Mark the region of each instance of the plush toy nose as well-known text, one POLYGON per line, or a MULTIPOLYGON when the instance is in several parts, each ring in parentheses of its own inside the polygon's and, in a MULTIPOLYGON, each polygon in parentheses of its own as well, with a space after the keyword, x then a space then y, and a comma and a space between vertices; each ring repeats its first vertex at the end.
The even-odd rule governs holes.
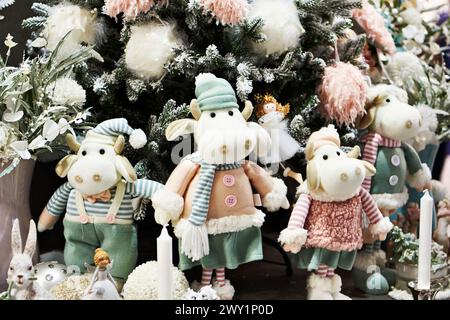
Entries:
POLYGON ((251 141, 250 139, 246 139, 245 142, 245 149, 248 150, 250 149, 251 145, 251 141))
POLYGON ((406 121, 405 126, 408 130, 409 129, 413 126, 413 122, 411 120, 407 120, 409 121, 406 121))
POLYGON ((360 175, 362 171, 361 172, 361 167, 360 169, 359 167, 355 169, 355 173, 358 177, 360 175))
POLYGON ((341 181, 347 181, 349 177, 348 178, 348 174, 344 173, 341 173, 340 177, 341 181))
POLYGON ((100 182, 101 180, 101 176, 98 174, 94 174, 92 178, 95 182, 100 182))
POLYGON ((76 182, 81 184, 82 182, 83 184, 83 178, 81 176, 77 175, 76 177, 75 175, 75 180, 76 182))

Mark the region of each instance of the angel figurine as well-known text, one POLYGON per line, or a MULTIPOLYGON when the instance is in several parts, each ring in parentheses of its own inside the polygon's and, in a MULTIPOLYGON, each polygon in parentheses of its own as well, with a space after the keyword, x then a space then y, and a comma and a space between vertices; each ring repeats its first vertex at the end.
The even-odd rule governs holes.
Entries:
POLYGON ((272 144, 271 150, 268 155, 260 159, 261 163, 266 164, 280 163, 291 158, 296 154, 300 147, 300 144, 293 138, 289 135, 288 130, 286 117, 290 110, 289 104, 283 105, 280 103, 270 94, 260 95, 255 95, 256 105, 256 115, 258 118, 258 122, 269 134, 271 138, 272 144))
POLYGON ((94 262, 96 266, 95 271, 90 284, 86 290, 82 300, 120 300, 122 299, 118 292, 116 284, 114 280, 109 271, 111 269, 112 263, 107 253, 107 252, 100 248, 95 249, 94 262))

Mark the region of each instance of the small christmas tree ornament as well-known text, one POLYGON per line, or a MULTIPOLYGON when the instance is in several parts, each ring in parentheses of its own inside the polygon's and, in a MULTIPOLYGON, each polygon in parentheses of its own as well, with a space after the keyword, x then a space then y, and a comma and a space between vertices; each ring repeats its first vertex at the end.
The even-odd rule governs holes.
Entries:
POLYGON ((119 14, 123 13, 124 20, 128 21, 135 20, 138 15, 147 13, 150 9, 156 5, 167 5, 170 0, 106 0, 105 3, 104 10, 103 8, 104 13, 113 18, 117 18, 119 14))
POLYGON ((260 156, 266 154, 270 145, 270 137, 262 127, 255 123, 247 122, 254 108, 248 100, 243 111, 239 112, 236 95, 229 82, 212 74, 200 74, 196 79, 195 99, 191 101, 190 110, 195 119, 182 119, 171 123, 166 130, 166 138, 171 141, 183 135, 193 133, 199 151, 183 158, 167 181, 166 188, 159 191, 152 200, 155 211, 155 218, 158 223, 164 224, 171 220, 175 230, 175 234, 180 240, 180 270, 186 270, 198 265, 202 265, 203 271, 201 287, 211 284, 213 270, 216 270, 216 278, 213 282, 213 287, 221 299, 232 299, 235 289, 225 277, 225 268, 234 269, 240 265, 248 262, 262 259, 262 245, 260 228, 264 221, 265 214, 255 207, 256 199, 262 195, 262 205, 270 211, 277 211, 280 207, 289 208, 289 203, 286 197, 287 189, 282 180, 271 177, 265 170, 255 163, 244 160, 253 150, 260 156), (178 211, 173 211, 168 215, 160 210, 161 202, 166 202, 166 191, 175 192, 184 197, 184 207, 178 211), (258 195, 252 194, 255 189, 258 195))
POLYGON ((94 261, 96 267, 90 284, 86 290, 82 300, 122 300, 118 292, 117 288, 116 283, 113 278, 109 272, 111 268, 113 263, 110 259, 108 254, 102 248, 98 248, 95 250, 94 261))
MULTIPOLYGON (((407 92, 393 85, 380 84, 370 88, 366 105, 367 113, 358 120, 357 127, 369 130, 361 139, 363 153, 361 158, 375 166, 377 173, 372 177, 368 177, 364 180, 363 187, 371 193, 384 216, 388 216, 407 202, 408 198, 408 192, 406 184, 421 191, 431 183, 431 173, 429 167, 421 162, 419 156, 412 146, 403 142, 417 135, 422 121, 419 111, 408 104, 407 92)), ((381 242, 368 236, 365 242, 364 250, 359 253, 355 263, 354 274, 355 285, 362 290, 370 294, 386 294, 390 288, 383 272, 386 262, 385 252, 380 249, 381 242), (368 268, 373 268, 378 266, 383 273, 377 273, 378 279, 383 285, 375 286, 368 285, 367 277, 371 275, 367 273, 368 268)))
POLYGON ((269 94, 255 96, 256 106, 256 115, 258 118, 258 122, 270 135, 272 144, 268 155, 260 158, 260 162, 264 164, 279 163, 293 157, 300 148, 300 144, 289 135, 287 121, 285 118, 289 112, 290 108, 289 104, 283 105, 277 101, 274 97, 269 94))
POLYGON ((368 86, 366 81, 360 70, 356 67, 348 63, 340 62, 335 63, 337 64, 326 67, 322 82, 317 89, 317 93, 321 102, 319 109, 326 118, 335 122, 339 125, 353 125, 357 118, 365 113, 364 107, 367 96, 368 86))
POLYGON ((279 55, 298 46, 300 38, 305 32, 299 18, 299 13, 294 0, 280 0, 276 1, 270 0, 256 0, 251 3, 249 11, 249 18, 262 18, 263 24, 261 31, 265 37, 264 41, 253 44, 255 51, 263 56, 275 55, 279 55))
POLYGON ((357 250, 363 245, 362 230, 361 226, 362 212, 366 212, 371 224, 370 229, 372 234, 384 238, 393 226, 388 218, 384 218, 377 208, 373 199, 367 191, 361 187, 365 177, 373 175, 375 171, 374 167, 366 161, 358 160, 359 152, 359 147, 355 147, 348 155, 340 149, 340 138, 335 128, 331 125, 312 134, 308 141, 305 152, 307 162, 307 174, 305 182, 299 187, 300 196, 292 212, 287 228, 282 231, 278 239, 286 251, 294 253, 293 260, 299 268, 313 271, 307 281, 308 300, 346 300, 351 299, 340 292, 342 283, 341 279, 335 272, 336 267, 351 271, 357 250))
POLYGON ((157 80, 163 76, 165 72, 164 66, 174 57, 174 49, 180 46, 181 42, 175 30, 175 25, 168 23, 152 22, 147 24, 131 26, 130 38, 125 48, 125 63, 127 68, 137 77, 147 80, 157 80))
POLYGON ((247 0, 200 0, 200 5, 203 7, 204 11, 209 13, 217 19, 217 24, 228 25, 236 25, 243 21, 246 17, 248 12, 249 6, 247 0))
MULTIPOLYGON (((142 148, 146 143, 146 137, 142 129, 134 129, 129 126, 127 120, 123 118, 116 118, 102 122, 93 129, 88 131, 82 143, 78 143, 73 135, 67 135, 67 142, 69 147, 74 153, 66 156, 57 164, 56 173, 61 177, 68 177, 68 182, 64 183, 53 195, 39 218, 38 231, 51 230, 61 214, 65 213, 64 222, 64 233, 66 241, 64 253, 65 264, 79 267, 83 274, 86 270, 85 263, 91 263, 94 255, 94 248, 100 247, 106 250, 114 263, 111 268, 110 273, 118 282, 119 287, 136 265, 137 253, 137 231, 133 219, 132 199, 141 197, 145 199, 151 199, 154 193, 164 186, 159 183, 144 179, 138 179, 132 166, 126 158, 121 155, 125 146, 125 139, 122 133, 130 136, 130 143, 133 148, 142 148)), ((171 210, 182 205, 182 198, 175 194, 167 192, 166 203, 161 204, 160 210, 171 210)))

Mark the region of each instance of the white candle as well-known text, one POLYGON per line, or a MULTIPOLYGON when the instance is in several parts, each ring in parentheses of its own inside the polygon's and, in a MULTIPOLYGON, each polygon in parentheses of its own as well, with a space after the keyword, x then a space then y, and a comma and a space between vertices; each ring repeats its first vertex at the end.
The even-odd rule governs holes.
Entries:
POLYGON ((422 290, 426 290, 430 289, 431 258, 432 232, 432 212, 434 204, 433 198, 429 194, 428 190, 425 190, 423 195, 420 201, 420 220, 419 243, 418 275, 418 280, 417 289, 422 290))
POLYGON ((172 298, 173 279, 172 276, 173 273, 172 268, 173 267, 172 260, 172 239, 169 235, 167 229, 167 225, 164 225, 160 235, 157 239, 157 255, 158 273, 157 277, 158 281, 158 300, 171 300, 172 298))

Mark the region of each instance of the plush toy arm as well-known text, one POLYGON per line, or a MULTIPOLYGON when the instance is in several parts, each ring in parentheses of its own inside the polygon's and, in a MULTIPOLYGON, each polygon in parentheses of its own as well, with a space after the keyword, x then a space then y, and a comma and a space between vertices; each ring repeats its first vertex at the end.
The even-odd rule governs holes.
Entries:
POLYGON ((184 206, 184 201, 183 196, 187 188, 198 170, 199 166, 188 160, 183 160, 174 170, 166 183, 165 187, 157 191, 152 198, 152 204, 155 210, 155 218, 156 222, 163 225, 166 224, 171 220, 177 220, 182 213, 184 206))
POLYGON ((139 179, 134 182, 130 184, 131 188, 130 192, 133 197, 140 197, 148 199, 151 199, 154 194, 159 190, 165 187, 164 186, 164 185, 158 182, 146 179, 139 179))
POLYGON ((263 207, 267 208, 271 212, 277 211, 281 208, 288 209, 290 205, 288 200, 286 196, 287 192, 287 187, 281 179, 275 178, 269 175, 266 171, 256 164, 252 162, 247 162, 244 168, 245 172, 249 179, 252 185, 256 190, 262 197, 262 201, 263 207))
POLYGON ((68 200, 70 193, 73 188, 67 181, 66 183, 59 187, 52 196, 46 206, 42 212, 38 222, 38 231, 41 232, 52 229, 59 218, 60 215, 63 214, 66 208, 68 200))
MULTIPOLYGON (((382 139, 381 135, 374 133, 369 133, 362 139, 365 144, 362 156, 362 160, 366 161, 375 166, 376 158, 377 160, 378 147, 382 139)), ((362 186, 366 190, 370 191, 371 188, 372 178, 371 176, 367 176, 364 180, 362 186)))
POLYGON ((393 224, 390 221, 388 217, 384 217, 378 208, 373 198, 367 190, 362 188, 359 195, 361 199, 363 209, 370 223, 369 230, 374 236, 378 236, 380 240, 385 240, 387 233, 393 228, 393 224))
POLYGON ((285 251, 294 253, 298 253, 303 245, 305 244, 307 237, 307 231, 303 229, 304 223, 309 211, 311 201, 311 197, 306 194, 301 194, 292 212, 288 225, 288 227, 281 232, 278 241, 282 244, 285 251))
POLYGON ((402 143, 402 148, 404 152, 407 165, 407 169, 408 173, 406 178, 409 185, 414 188, 420 191, 427 187, 429 188, 432 179, 430 170, 427 164, 421 163, 421 160, 418 154, 412 146, 406 143, 402 143))

